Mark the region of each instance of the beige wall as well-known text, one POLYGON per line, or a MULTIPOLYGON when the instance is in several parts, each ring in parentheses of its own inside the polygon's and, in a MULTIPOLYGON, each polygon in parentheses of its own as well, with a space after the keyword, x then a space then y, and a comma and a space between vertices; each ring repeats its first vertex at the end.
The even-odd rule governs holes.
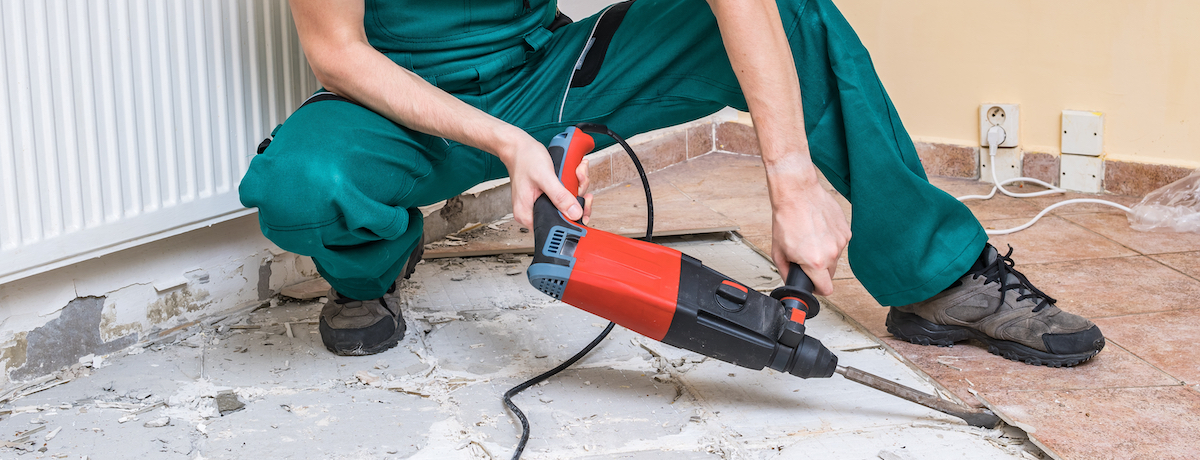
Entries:
POLYGON ((1110 159, 1200 167, 1200 2, 1136 0, 835 0, 872 54, 879 73, 914 139, 979 145, 979 104, 986 102, 1021 104, 1021 145, 1027 151, 1059 153, 1062 109, 1105 112, 1105 152, 1110 159))

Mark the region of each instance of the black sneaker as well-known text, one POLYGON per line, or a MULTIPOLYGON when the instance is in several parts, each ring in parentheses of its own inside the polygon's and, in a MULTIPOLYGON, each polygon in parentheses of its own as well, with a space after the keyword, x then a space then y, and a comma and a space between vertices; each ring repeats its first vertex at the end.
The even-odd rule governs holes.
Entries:
POLYGON ((322 340, 327 349, 336 354, 346 356, 368 355, 378 353, 394 347, 404 335, 406 326, 399 307, 399 302, 393 294, 395 289, 394 285, 385 295, 379 298, 364 301, 343 297, 333 289, 330 290, 329 299, 322 309, 320 317, 319 329, 322 340))
POLYGON ((1053 367, 1074 366, 1095 356, 1105 346, 1105 339, 1097 326, 1087 319, 1061 310, 1054 305, 1056 301, 1033 286, 1024 275, 1013 268, 1012 248, 1003 256, 989 244, 973 268, 949 288, 925 301, 890 309, 886 322, 888 331, 899 339, 922 345, 952 346, 956 342, 972 339, 985 343, 990 352, 1011 360, 1053 367))
MULTIPOLYGON (((352 299, 341 295, 331 288, 326 304, 322 307, 319 324, 319 331, 323 342, 327 349, 338 355, 347 356, 359 356, 379 353, 396 346, 406 331, 406 325, 400 309, 399 299, 395 296, 396 284, 392 284, 385 295, 379 298, 367 300, 352 299)), ((409 258, 403 273, 403 279, 409 279, 423 255, 424 245, 419 243, 409 258)))

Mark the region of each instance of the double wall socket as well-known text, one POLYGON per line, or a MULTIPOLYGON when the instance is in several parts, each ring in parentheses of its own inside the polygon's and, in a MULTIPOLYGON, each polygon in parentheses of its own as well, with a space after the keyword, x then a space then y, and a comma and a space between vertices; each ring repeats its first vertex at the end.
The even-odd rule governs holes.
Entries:
POLYGON ((1001 181, 1022 176, 1022 154, 1019 149, 1013 148, 1019 146, 1019 104, 1005 104, 985 103, 980 106, 980 145, 985 148, 980 149, 980 177, 982 181, 993 182, 993 175, 992 168, 995 168, 995 178, 1001 181), (1004 129, 1005 135, 1003 140, 998 146, 994 166, 989 152, 988 131, 994 126, 999 126, 1004 129))
POLYGON ((1019 143, 1020 126, 1019 121, 1019 104, 1011 104, 985 103, 980 106, 980 145, 988 148, 988 132, 992 126, 1001 126, 1005 132, 1005 138, 997 147, 1006 148, 1017 147, 1019 143))

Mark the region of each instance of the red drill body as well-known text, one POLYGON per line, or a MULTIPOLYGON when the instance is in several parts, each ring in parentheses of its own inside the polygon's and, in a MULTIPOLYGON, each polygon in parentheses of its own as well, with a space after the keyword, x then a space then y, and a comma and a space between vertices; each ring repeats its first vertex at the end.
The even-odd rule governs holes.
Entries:
MULTIPOLYGON (((820 341, 804 334, 804 320, 817 312, 818 305, 800 268, 793 269, 788 284, 768 297, 703 265, 699 260, 665 247, 596 230, 568 220, 543 195, 535 205, 535 255, 527 274, 532 284, 549 295, 656 340, 751 369, 770 368, 806 378, 832 376, 837 366, 837 359, 820 341)), ((591 137, 573 127, 553 139, 549 149, 559 175, 570 191, 579 189, 573 173, 584 155, 595 147, 591 137)))

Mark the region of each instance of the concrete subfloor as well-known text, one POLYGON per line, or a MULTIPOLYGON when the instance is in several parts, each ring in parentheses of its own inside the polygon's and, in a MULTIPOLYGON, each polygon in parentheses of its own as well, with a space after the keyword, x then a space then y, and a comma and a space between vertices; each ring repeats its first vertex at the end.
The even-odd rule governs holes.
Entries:
MULTIPOLYGON (((320 301, 278 303, 186 332, 175 343, 134 348, 76 368, 76 379, 0 406, 2 442, 34 429, 25 442, 0 447, 0 458, 345 458, 494 459, 510 457, 521 430, 499 400, 506 389, 563 361, 603 329, 603 319, 550 299, 530 287, 523 274, 529 256, 444 259, 424 262, 401 291, 409 333, 397 348, 369 357, 336 357, 322 347, 315 323, 320 301), (234 397, 245 407, 220 415, 216 400, 228 402, 234 397)), ((1018 430, 985 430, 969 427, 958 420, 839 378, 804 380, 770 371, 748 370, 668 347, 618 327, 593 353, 573 367, 514 398, 529 417, 533 433, 524 458, 649 459, 729 458, 734 459, 850 458, 859 459, 1034 458, 1037 451, 1018 430)), ((847 364, 932 392, 930 382, 836 312, 828 310, 809 322, 810 334, 823 340, 847 364)), ((780 283, 769 263, 741 241, 693 236, 668 243, 753 287, 768 289, 780 283)))

